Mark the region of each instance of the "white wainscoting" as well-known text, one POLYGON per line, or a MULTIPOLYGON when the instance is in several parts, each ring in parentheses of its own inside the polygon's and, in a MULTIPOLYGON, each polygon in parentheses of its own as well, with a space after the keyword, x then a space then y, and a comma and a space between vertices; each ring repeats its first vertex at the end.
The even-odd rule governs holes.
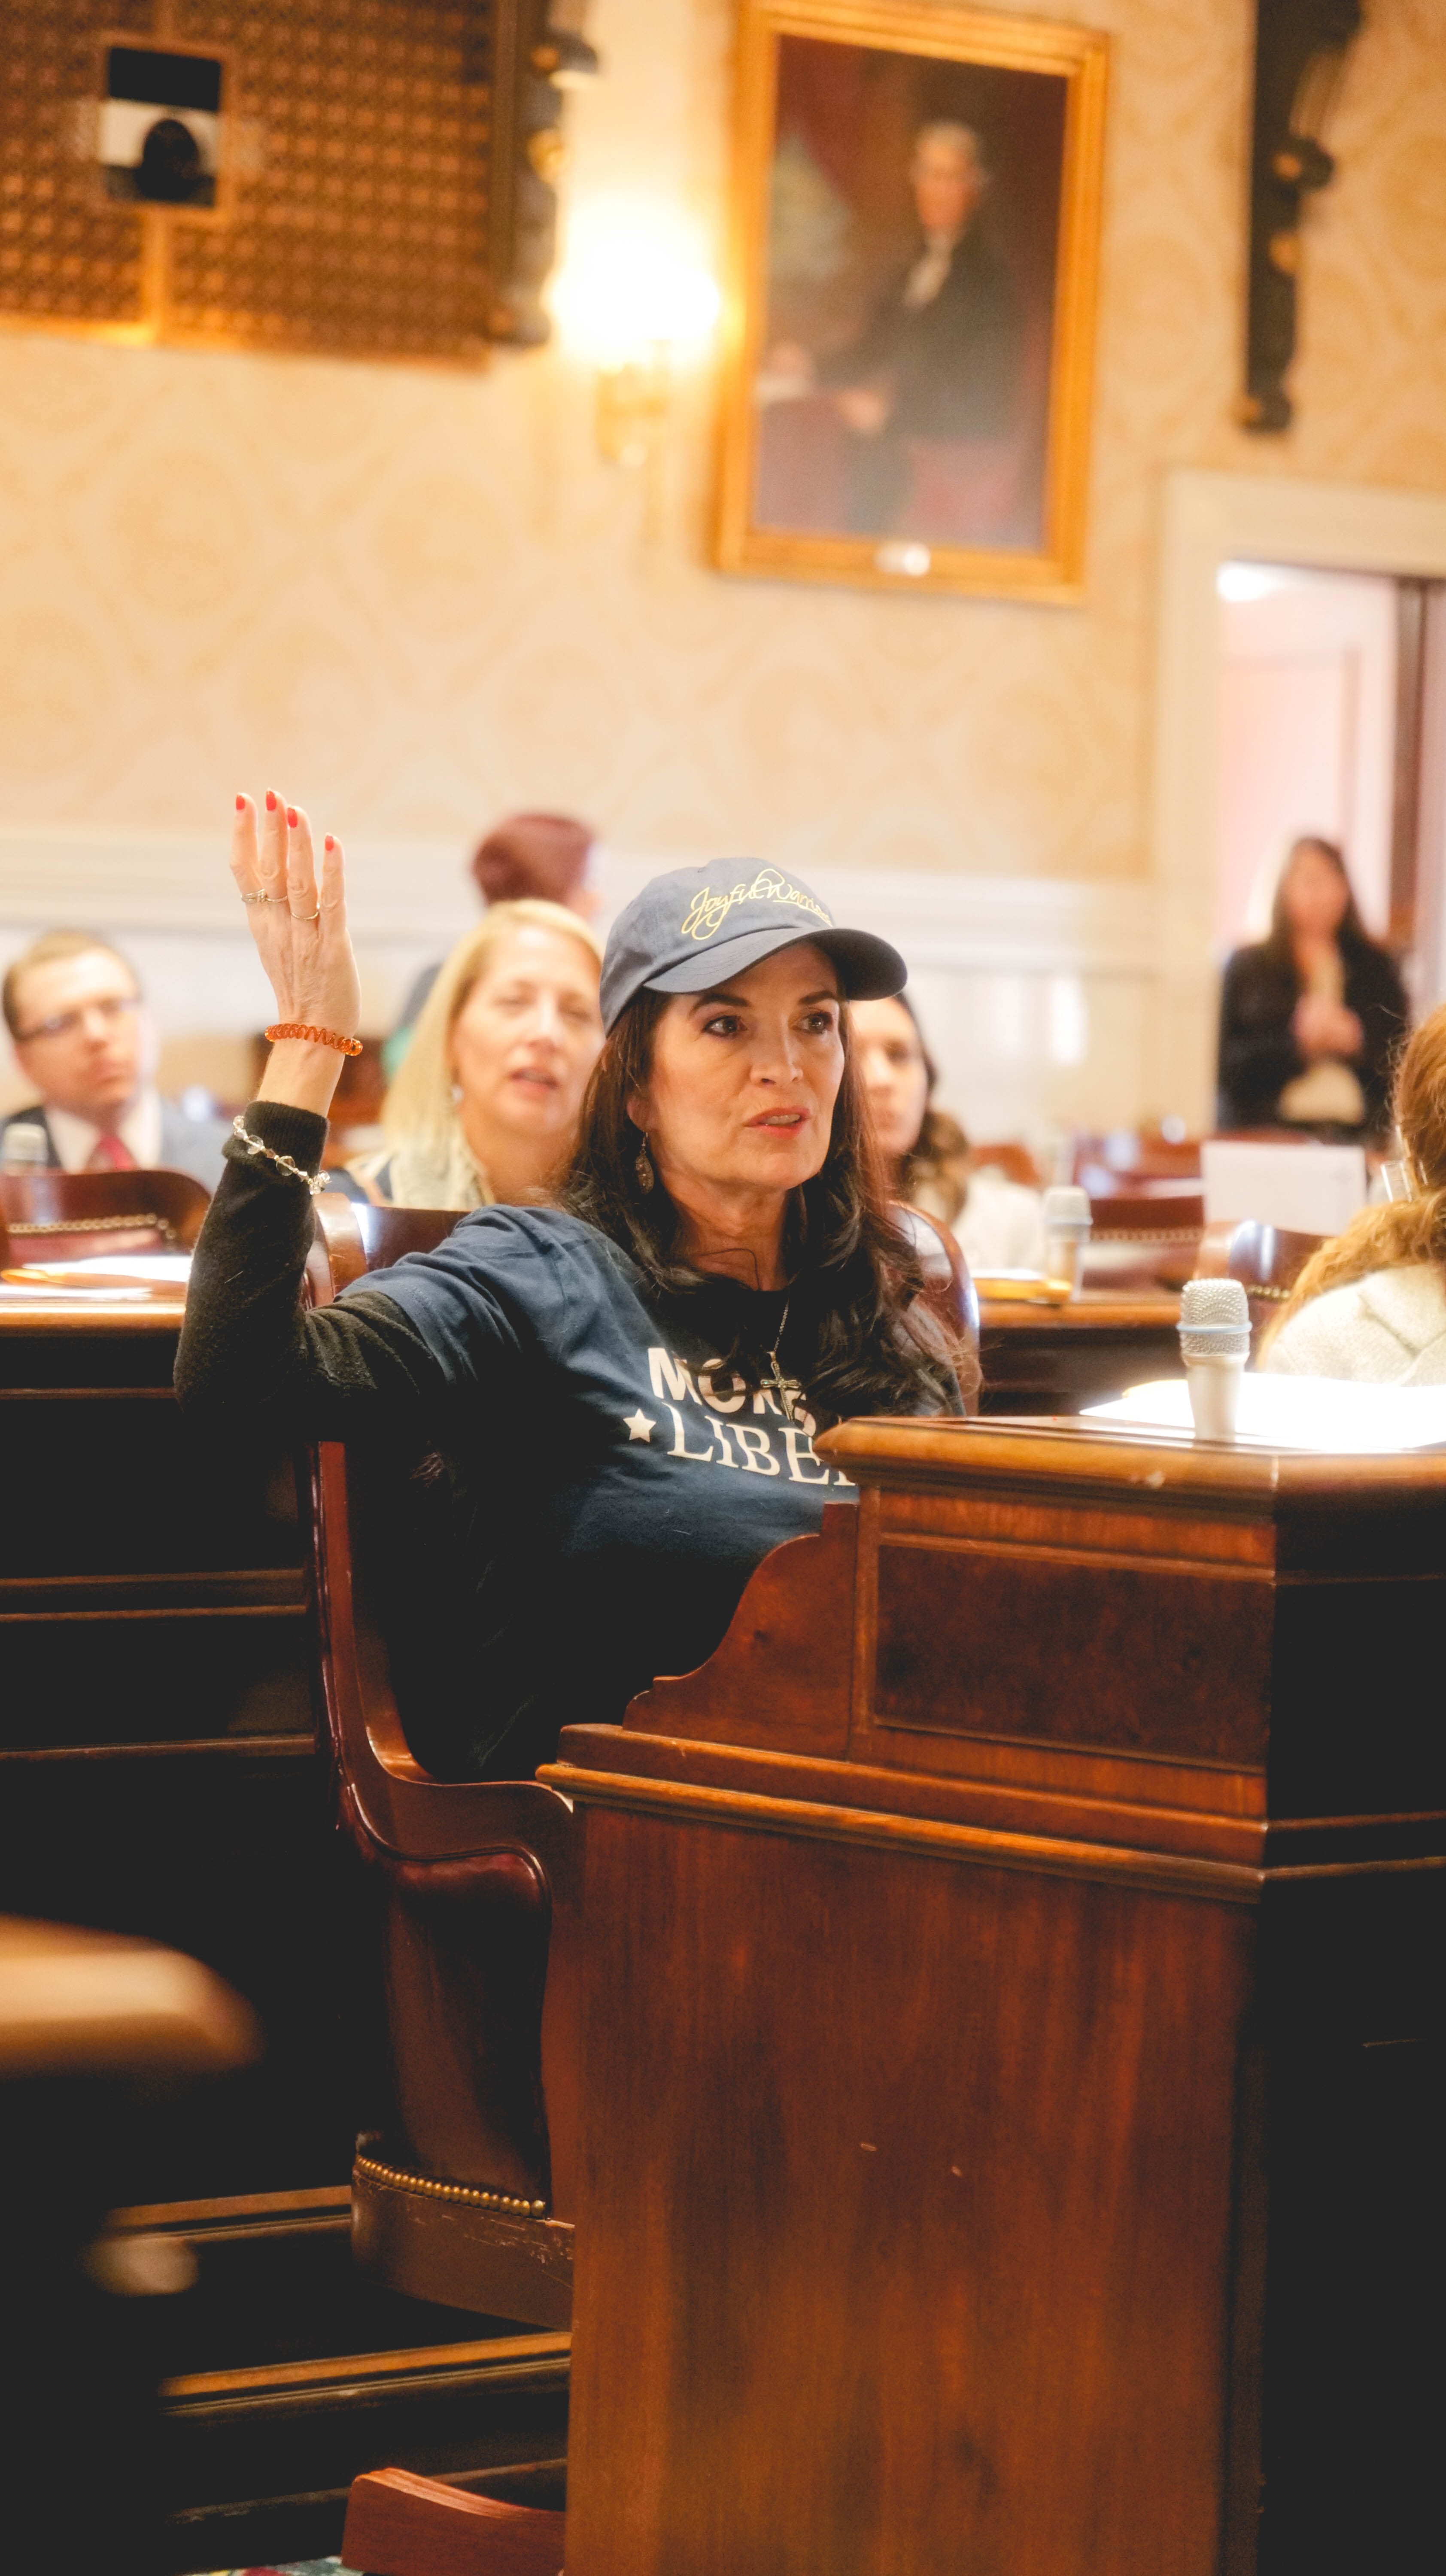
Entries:
MULTIPOLYGON (((811 880, 833 912, 890 939, 907 959, 916 1003, 941 1069, 941 1096, 979 1137, 1023 1135, 1043 1146, 1060 1129, 1128 1124, 1155 1107, 1148 1080, 1156 1042, 1157 906, 1151 885, 826 871, 811 880)), ((82 923, 115 938, 133 957, 163 1031, 166 1086, 201 1080, 225 1095, 246 1085, 246 1039, 268 1016, 268 998, 228 875, 220 837, 0 828, 0 970, 44 927, 82 923)), ((388 1028, 415 974, 477 918, 463 851, 448 843, 355 845, 349 852, 350 910, 363 977, 365 1027, 388 1028)), ((661 865, 610 852, 600 860, 605 922, 661 865)), ((13 1066, 3 1068, 0 1108, 24 1096, 13 1066)))

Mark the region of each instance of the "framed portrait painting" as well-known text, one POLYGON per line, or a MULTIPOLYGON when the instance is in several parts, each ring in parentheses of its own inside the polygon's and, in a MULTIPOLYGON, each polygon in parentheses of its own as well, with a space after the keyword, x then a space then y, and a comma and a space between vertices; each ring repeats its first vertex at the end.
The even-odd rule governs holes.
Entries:
POLYGON ((733 265, 715 560, 731 571, 890 587, 1071 599, 1081 595, 1107 41, 1092 29, 974 11, 940 0, 742 0, 736 133, 733 265))

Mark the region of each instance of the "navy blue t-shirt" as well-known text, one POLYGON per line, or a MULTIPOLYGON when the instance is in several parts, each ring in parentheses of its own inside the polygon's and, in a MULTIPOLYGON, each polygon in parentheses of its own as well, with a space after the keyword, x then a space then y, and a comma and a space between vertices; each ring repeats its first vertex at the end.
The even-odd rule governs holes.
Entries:
POLYGON ((552 1209, 489 1208, 464 1218, 442 1246, 361 1281, 350 1296, 391 1302, 424 1339, 446 1386, 437 1430, 452 1481, 448 1502, 470 1572, 479 1701, 463 1726, 479 1766, 512 1771, 550 1757, 562 1724, 619 1717, 627 1701, 660 1673, 691 1671, 717 1647, 752 1569, 778 1543, 818 1527, 826 1499, 852 1498, 850 1481, 814 1455, 811 1418, 797 1389, 790 1421, 768 1364, 785 1315, 786 1293, 753 1293, 724 1278, 660 1308, 632 1259, 585 1221, 552 1209), (738 1350, 739 1370, 730 1375, 721 1355, 738 1350))
MULTIPOLYGON (((655 1676, 692 1671, 719 1645, 753 1568, 778 1543, 818 1528, 827 1501, 852 1501, 853 1487, 815 1455, 805 1394, 786 1405, 769 1361, 807 1381, 813 1342, 806 1286, 796 1302, 715 1278, 675 1294, 654 1289, 630 1257, 593 1226, 554 1209, 492 1208, 465 1216, 437 1249, 361 1279, 335 1303, 313 1309, 300 1294, 313 1236, 311 1201, 281 1169, 234 1142, 196 1248, 175 1380, 183 1405, 224 1441, 345 1441, 355 1482, 352 1540, 385 1640, 411 1748, 429 1769, 451 1776, 524 1777, 552 1755, 566 1723, 617 1720, 655 1676)), ((283 1103, 253 1102, 246 1122, 271 1151, 315 1164, 325 1140, 323 1121, 283 1103)), ((957 1388, 921 1357, 916 1409, 958 1404, 957 1388)))

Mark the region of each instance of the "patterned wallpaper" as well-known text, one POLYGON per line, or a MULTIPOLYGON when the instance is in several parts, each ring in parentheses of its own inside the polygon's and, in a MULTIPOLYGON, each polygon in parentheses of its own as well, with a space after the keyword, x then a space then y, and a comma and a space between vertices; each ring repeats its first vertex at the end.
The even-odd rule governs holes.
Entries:
MULTIPOLYGON (((535 801, 591 815, 626 865, 748 850, 800 868, 1116 881, 1144 871, 1157 532, 1162 470, 1180 464, 1441 490, 1446 484, 1446 74, 1440 0, 1373 0, 1330 135, 1342 175, 1309 219, 1295 430, 1276 441, 1235 430, 1252 0, 1055 0, 1114 37, 1087 599, 1080 608, 883 597, 722 578, 705 565, 712 401, 700 378, 681 402, 659 494, 594 453, 588 375, 562 353, 501 358, 484 374, 153 351, 26 333, 0 338, 0 831, 210 837, 237 782, 277 781, 420 881, 432 865, 450 888, 467 835, 501 809, 535 801)), ((727 0, 596 0, 592 24, 608 77, 570 102, 573 192, 648 184, 718 236, 725 186, 732 13, 727 0)))

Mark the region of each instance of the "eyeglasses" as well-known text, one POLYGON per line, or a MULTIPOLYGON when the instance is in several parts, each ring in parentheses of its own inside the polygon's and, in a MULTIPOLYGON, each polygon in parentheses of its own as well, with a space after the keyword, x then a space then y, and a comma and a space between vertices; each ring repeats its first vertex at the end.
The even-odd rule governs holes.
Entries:
POLYGON ((113 1027, 140 1009, 140 995, 101 997, 72 1011, 55 1015, 16 1035, 15 1042, 28 1044, 40 1039, 53 1040, 69 1036, 81 1029, 92 1015, 99 1016, 107 1028, 113 1027))

